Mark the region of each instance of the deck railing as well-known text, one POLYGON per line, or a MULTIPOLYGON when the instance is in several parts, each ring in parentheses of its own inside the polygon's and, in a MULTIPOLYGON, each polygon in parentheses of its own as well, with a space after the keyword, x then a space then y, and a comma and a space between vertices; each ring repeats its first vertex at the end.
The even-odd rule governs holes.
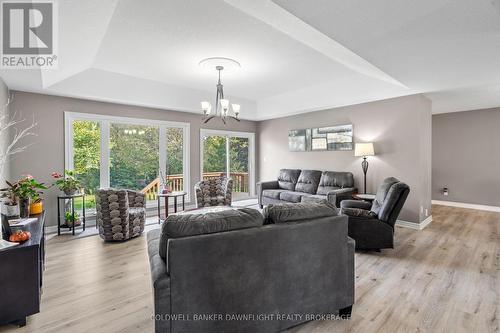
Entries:
MULTIPOLYGON (((248 173, 242 172, 232 172, 229 177, 233 179, 233 192, 242 192, 244 193, 249 191, 249 180, 248 173)), ((160 190, 160 178, 156 178, 140 191, 145 194, 147 200, 156 200, 158 191, 160 190)), ((184 183, 182 174, 175 175, 170 175, 166 177, 170 181, 171 191, 182 191, 184 183)), ((203 178, 204 180, 212 178, 220 177, 221 175, 225 175, 225 172, 210 172, 208 173, 203 173, 203 178)))

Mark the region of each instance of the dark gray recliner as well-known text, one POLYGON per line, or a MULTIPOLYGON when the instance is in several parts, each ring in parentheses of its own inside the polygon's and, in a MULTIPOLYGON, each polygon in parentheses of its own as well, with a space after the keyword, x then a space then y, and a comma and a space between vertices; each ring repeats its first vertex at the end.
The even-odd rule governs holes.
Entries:
POLYGON ((376 250, 394 247, 394 225, 410 191, 409 186, 395 178, 390 177, 385 179, 379 188, 376 195, 376 199, 371 203, 365 201, 349 200, 345 200, 341 202, 341 214, 348 215, 348 235, 356 241, 356 249, 367 250, 376 250))
POLYGON ((257 193, 260 206, 279 203, 319 202, 325 199, 338 207, 341 201, 346 199, 350 199, 355 191, 353 174, 349 172, 321 171, 316 170, 281 169, 277 180, 273 181, 257 182, 257 193))

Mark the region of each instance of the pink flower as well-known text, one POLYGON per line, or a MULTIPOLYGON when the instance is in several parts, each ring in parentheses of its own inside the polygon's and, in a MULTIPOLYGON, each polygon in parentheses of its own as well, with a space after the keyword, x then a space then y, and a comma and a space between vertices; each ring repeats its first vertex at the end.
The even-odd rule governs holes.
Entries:
POLYGON ((28 180, 32 180, 33 178, 33 176, 29 174, 25 175, 23 175, 22 178, 28 180))
POLYGON ((51 175, 52 177, 57 179, 58 178, 62 178, 62 175, 57 172, 53 172, 51 175))

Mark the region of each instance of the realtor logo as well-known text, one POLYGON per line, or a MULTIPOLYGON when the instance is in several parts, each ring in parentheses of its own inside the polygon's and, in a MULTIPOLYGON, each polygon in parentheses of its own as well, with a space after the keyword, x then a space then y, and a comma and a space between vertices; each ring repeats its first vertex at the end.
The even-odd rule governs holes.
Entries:
POLYGON ((51 1, 30 2, 10 1, 2 1, 1 5, 2 31, 2 53, 1 68, 27 69, 40 68, 55 68, 57 59, 55 52, 55 34, 56 30, 55 4, 51 1))

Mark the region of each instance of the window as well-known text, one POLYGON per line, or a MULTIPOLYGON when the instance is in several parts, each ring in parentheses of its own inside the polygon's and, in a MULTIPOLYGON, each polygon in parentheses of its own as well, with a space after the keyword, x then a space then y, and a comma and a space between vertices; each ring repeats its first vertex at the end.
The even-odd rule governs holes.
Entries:
MULTIPOLYGON (((73 144, 73 152, 72 156, 73 162, 73 169, 85 189, 87 196, 86 205, 87 209, 95 210, 95 199, 94 195, 96 190, 100 185, 100 174, 101 146, 100 142, 101 138, 101 134, 100 123, 95 121, 79 120, 75 120, 72 124, 72 128, 74 137, 73 144)), ((82 198, 75 198, 75 207, 79 210, 82 204, 82 198)))
POLYGON ((248 198, 254 194, 253 184, 254 174, 253 168, 254 162, 254 133, 236 132, 213 130, 202 129, 200 138, 201 146, 201 175, 202 179, 207 179, 213 177, 218 177, 223 174, 233 179, 233 200, 239 200, 248 198))
POLYGON ((160 173, 167 176, 174 190, 184 190, 188 192, 187 199, 189 203, 189 156, 187 150, 189 146, 189 123, 183 123, 97 115, 81 113, 65 112, 65 118, 66 130, 65 135, 66 145, 65 164, 67 169, 75 170, 78 178, 82 183, 86 194, 86 207, 89 214, 95 213, 95 204, 94 193, 100 187, 111 187, 132 189, 146 193, 147 205, 152 205, 160 186, 160 173))
POLYGON ((134 125, 128 124, 110 123, 110 138, 109 142, 110 158, 110 186, 114 188, 125 188, 139 191, 145 188, 149 184, 157 179, 159 174, 159 126, 154 126, 134 125))

